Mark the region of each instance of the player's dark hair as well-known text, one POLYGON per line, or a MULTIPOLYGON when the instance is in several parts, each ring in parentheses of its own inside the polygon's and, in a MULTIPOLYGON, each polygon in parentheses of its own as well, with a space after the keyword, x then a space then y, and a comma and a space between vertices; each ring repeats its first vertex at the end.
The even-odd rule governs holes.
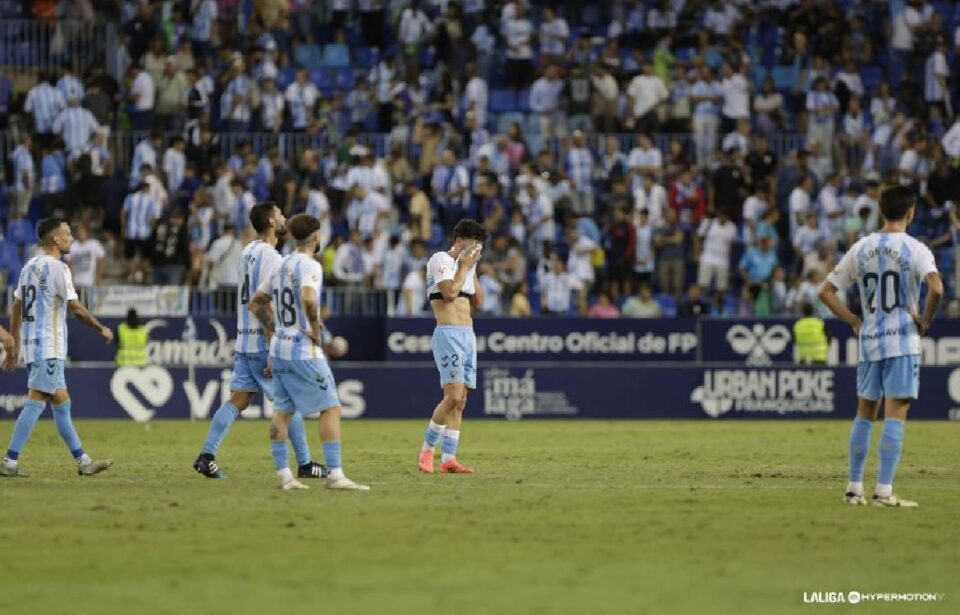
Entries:
POLYGON ((916 197, 914 192, 911 188, 906 186, 897 185, 886 188, 881 192, 879 206, 884 218, 889 221, 896 221, 903 220, 916 203, 916 197))
POLYGON ((453 230, 453 236, 454 240, 461 238, 477 240, 481 243, 485 242, 487 238, 487 233, 483 226, 474 220, 465 218, 460 220, 455 226, 453 230))
POLYGON ((303 242, 312 234, 320 228, 320 223, 318 219, 313 216, 306 214, 298 214, 289 219, 287 226, 288 231, 296 242, 303 242))
POLYGON ((249 214, 250 221, 254 229, 258 234, 266 231, 269 227, 269 222, 272 218, 276 203, 268 201, 259 203, 253 206, 249 214))
POLYGON ((51 217, 40 220, 37 226, 37 234, 40 241, 48 241, 50 234, 60 228, 65 221, 64 219, 57 217, 51 217))

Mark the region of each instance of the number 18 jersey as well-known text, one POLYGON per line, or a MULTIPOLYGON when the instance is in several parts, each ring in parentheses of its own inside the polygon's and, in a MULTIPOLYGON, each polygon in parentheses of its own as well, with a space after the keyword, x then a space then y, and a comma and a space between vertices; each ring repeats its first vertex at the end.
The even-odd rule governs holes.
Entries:
POLYGON ((240 288, 238 294, 236 352, 241 353, 264 352, 268 350, 262 327, 249 309, 249 302, 253 295, 265 281, 269 279, 280 263, 282 258, 272 245, 258 239, 248 244, 242 251, 239 263, 239 277, 240 288))
POLYGON ((859 286, 863 317, 859 340, 861 361, 877 361, 894 357, 920 354, 920 337, 910 312, 917 311, 921 284, 926 276, 937 271, 934 256, 926 246, 905 233, 878 233, 865 237, 854 244, 827 278, 837 289, 845 290, 854 284, 859 286))
POLYGON ((19 285, 13 296, 21 301, 21 333, 22 355, 24 363, 29 364, 37 361, 54 359, 65 360, 67 352, 67 331, 66 322, 67 302, 78 299, 69 267, 61 261, 46 255, 40 255, 29 260, 22 270, 19 279, 19 285))
POLYGON ((264 281, 258 291, 269 293, 273 301, 275 329, 270 348, 270 356, 287 360, 308 360, 323 357, 321 348, 308 338, 306 333, 310 331, 310 325, 303 305, 302 292, 305 288, 312 288, 316 294, 318 319, 323 279, 322 266, 315 260, 298 251, 283 258, 279 266, 268 280, 264 281))

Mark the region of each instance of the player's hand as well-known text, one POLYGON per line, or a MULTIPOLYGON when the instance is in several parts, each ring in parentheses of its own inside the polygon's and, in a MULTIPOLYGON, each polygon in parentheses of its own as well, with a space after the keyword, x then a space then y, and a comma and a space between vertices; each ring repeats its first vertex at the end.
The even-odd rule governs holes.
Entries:
POLYGON ((272 363, 270 359, 268 357, 266 368, 265 366, 264 372, 263 372, 266 378, 272 378, 272 363))
POLYGON ((852 326, 853 331, 855 335, 859 338, 862 323, 863 322, 858 319, 852 326))
POLYGON ((922 315, 915 311, 910 311, 910 314, 914 321, 918 329, 919 336, 924 336, 930 327, 931 323, 925 319, 922 315))
POLYGON ((10 371, 14 369, 18 362, 18 353, 19 349, 16 344, 12 344, 9 346, 4 345, 5 353, 5 359, 2 365, 2 369, 5 371, 10 371))
POLYGON ((476 243, 467 248, 460 257, 460 260, 464 266, 468 268, 473 266, 479 261, 482 251, 482 244, 476 243))
POLYGON ((100 335, 105 339, 107 343, 111 343, 113 341, 114 337, 113 331, 109 328, 105 326, 101 326, 100 331, 100 335))

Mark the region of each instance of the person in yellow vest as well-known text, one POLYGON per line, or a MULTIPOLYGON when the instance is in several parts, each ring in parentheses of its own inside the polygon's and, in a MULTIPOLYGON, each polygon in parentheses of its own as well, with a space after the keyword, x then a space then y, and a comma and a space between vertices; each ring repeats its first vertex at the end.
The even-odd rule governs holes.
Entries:
POLYGON ((803 364, 826 364, 828 351, 828 338, 825 331, 825 322, 820 318, 814 315, 814 307, 806 302, 802 307, 803 317, 797 320, 794 325, 794 336, 796 352, 796 362, 803 364))
POLYGON ((125 322, 118 326, 118 349, 116 357, 116 364, 123 366, 144 366, 147 362, 147 347, 149 332, 141 322, 135 308, 129 308, 125 322))

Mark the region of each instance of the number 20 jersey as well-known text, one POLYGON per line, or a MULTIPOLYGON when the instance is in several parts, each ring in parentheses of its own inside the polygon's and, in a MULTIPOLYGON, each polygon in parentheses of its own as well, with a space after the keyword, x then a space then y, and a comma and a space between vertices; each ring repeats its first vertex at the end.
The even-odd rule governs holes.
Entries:
POLYGON ((21 340, 23 362, 28 365, 36 361, 56 359, 65 360, 67 352, 67 331, 66 322, 67 302, 78 299, 69 267, 63 262, 46 255, 40 255, 29 260, 22 270, 14 297, 21 300, 21 340))
POLYGON ((259 322, 249 309, 249 301, 262 284, 269 279, 281 262, 282 258, 272 245, 258 239, 245 246, 241 254, 239 265, 239 278, 240 288, 238 293, 236 353, 249 353, 264 352, 268 350, 262 327, 259 322))
POLYGON ((860 361, 877 361, 894 357, 920 354, 920 337, 910 312, 918 310, 920 287, 925 277, 930 273, 937 272, 934 256, 926 246, 905 233, 877 233, 862 238, 850 248, 836 267, 828 276, 828 281, 842 291, 857 283, 859 287, 863 318, 860 334, 860 361))
POLYGON ((270 294, 273 301, 275 329, 270 348, 270 356, 288 360, 309 360, 323 357, 321 348, 312 342, 306 334, 311 328, 304 309, 302 290, 308 287, 314 290, 317 300, 316 310, 319 319, 320 302, 323 280, 323 268, 317 261, 299 252, 295 252, 283 258, 279 266, 259 290, 270 294))

